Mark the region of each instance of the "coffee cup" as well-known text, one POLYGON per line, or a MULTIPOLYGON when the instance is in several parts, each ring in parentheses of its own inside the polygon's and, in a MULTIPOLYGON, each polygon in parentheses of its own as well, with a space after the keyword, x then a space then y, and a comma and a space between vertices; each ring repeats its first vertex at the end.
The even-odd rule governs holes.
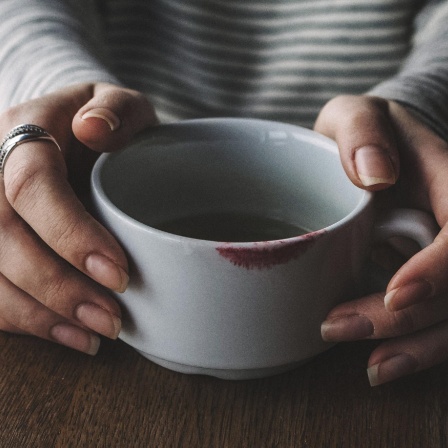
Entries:
POLYGON ((320 326, 329 311, 337 304, 354 297, 375 239, 403 236, 414 238, 422 247, 432 242, 437 230, 430 216, 415 210, 393 210, 387 215, 378 216, 373 203, 373 195, 354 186, 344 173, 335 142, 310 130, 287 124, 251 119, 218 118, 193 120, 163 125, 145 131, 123 151, 100 156, 91 174, 95 214, 118 240, 127 253, 130 265, 130 281, 127 291, 116 296, 123 309, 123 327, 120 338, 150 360, 175 371, 210 375, 227 379, 259 378, 291 369, 331 347, 321 339, 320 326))

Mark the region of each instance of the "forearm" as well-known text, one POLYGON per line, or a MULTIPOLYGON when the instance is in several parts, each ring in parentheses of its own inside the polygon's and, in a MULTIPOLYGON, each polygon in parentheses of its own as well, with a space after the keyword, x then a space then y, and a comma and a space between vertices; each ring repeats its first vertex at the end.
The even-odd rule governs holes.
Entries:
POLYGON ((5 0, 0 3, 0 15, 3 19, 0 31, 0 109, 4 109, 10 106, 75 83, 100 81, 117 82, 115 78, 107 69, 107 57, 94 1, 52 0, 35 0, 31 2, 24 0, 5 0))
POLYGON ((418 27, 414 43, 414 47, 402 69, 395 77, 382 83, 368 93, 399 102, 412 111, 428 126, 440 136, 448 141, 448 1, 430 2, 422 12, 417 23, 418 27))

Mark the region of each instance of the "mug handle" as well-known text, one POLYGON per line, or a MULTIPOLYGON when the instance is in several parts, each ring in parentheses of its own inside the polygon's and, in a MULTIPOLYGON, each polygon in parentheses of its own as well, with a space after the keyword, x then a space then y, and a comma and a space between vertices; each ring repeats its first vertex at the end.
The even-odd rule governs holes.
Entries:
MULTIPOLYGON (((398 208, 384 212, 376 219, 373 232, 373 241, 378 242, 385 241, 391 237, 400 236, 409 238, 417 242, 422 249, 431 244, 434 240, 440 230, 438 225, 433 217, 429 214, 420 210, 403 208, 398 208)), ((361 281, 358 287, 358 295, 364 295, 385 290, 391 278, 391 273, 369 260, 363 271, 361 281)))
POLYGON ((374 230, 374 242, 384 241, 395 236, 402 236, 412 239, 418 243, 422 249, 432 243, 440 230, 434 218, 426 212, 414 209, 398 208, 385 212, 376 220, 374 230))

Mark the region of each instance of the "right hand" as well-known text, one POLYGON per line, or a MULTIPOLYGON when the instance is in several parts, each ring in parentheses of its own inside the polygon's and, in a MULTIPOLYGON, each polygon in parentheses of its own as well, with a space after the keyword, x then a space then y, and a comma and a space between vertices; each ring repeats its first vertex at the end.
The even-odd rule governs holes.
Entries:
POLYGON ((424 370, 448 360, 448 202, 446 198, 448 187, 448 142, 442 139, 405 107, 395 102, 369 96, 341 96, 333 99, 322 109, 315 126, 316 130, 335 140, 338 145, 343 166, 350 180, 358 187, 373 191, 385 190, 377 195, 377 205, 389 209, 397 207, 415 208, 432 213, 441 229, 432 244, 418 251, 399 268, 390 281, 386 291, 381 291, 340 304, 331 310, 322 326, 322 335, 325 340, 335 342, 369 339, 383 340, 372 353, 368 362, 369 379, 372 385, 379 385, 411 373, 424 370))
POLYGON ((121 328, 121 315, 119 306, 105 288, 120 292, 126 288, 128 280, 128 266, 124 252, 108 231, 89 215, 80 199, 87 192, 90 172, 99 152, 120 150, 136 133, 158 123, 153 108, 144 95, 134 91, 109 84, 83 84, 70 87, 9 109, 0 116, 0 140, 18 124, 34 124, 40 126, 55 137, 61 148, 61 153, 53 143, 45 141, 26 142, 13 150, 5 165, 4 179, 0 177, 0 330, 33 335, 62 344, 89 354, 96 354, 100 341, 98 334, 115 339, 121 328))

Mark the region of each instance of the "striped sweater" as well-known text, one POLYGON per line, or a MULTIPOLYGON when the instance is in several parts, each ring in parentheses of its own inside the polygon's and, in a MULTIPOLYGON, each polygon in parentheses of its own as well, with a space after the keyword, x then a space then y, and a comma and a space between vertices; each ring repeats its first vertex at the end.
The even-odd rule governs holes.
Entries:
POLYGON ((273 119, 311 127, 321 107, 335 95, 371 93, 406 104, 440 135, 448 140, 448 1, 434 0, 86 0, 0 0, 0 108, 5 108, 73 83, 99 81, 115 82, 145 92, 151 99, 163 121, 209 116, 244 116, 273 119))

